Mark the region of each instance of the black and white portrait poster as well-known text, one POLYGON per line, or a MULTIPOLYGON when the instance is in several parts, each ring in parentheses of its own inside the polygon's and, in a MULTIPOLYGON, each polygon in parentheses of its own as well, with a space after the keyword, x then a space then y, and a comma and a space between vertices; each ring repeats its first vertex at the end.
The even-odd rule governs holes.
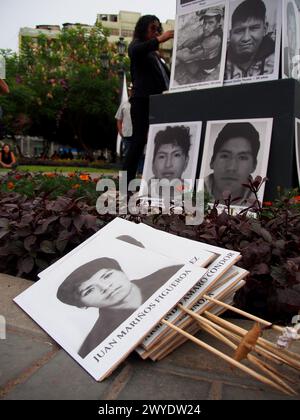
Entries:
POLYGON ((223 82, 226 53, 226 35, 228 31, 228 17, 229 5, 227 0, 220 2, 205 1, 193 3, 182 12, 178 13, 176 19, 173 53, 173 62, 171 71, 170 90, 181 90, 222 86, 223 82))
MULTIPOLYGON (((225 192, 231 194, 232 199, 240 198, 233 203, 235 206, 246 207, 252 204, 255 198, 249 189, 241 184, 248 184, 248 179, 250 175, 254 178, 259 175, 265 177, 267 173, 269 155, 272 132, 273 118, 265 118, 263 119, 251 119, 219 121, 209 121, 207 124, 204 147, 201 166, 200 178, 204 179, 204 186, 206 191, 209 195, 212 203, 217 200, 224 204, 223 195, 225 192)), ((264 187, 264 183, 259 192, 259 200, 263 201, 264 187)))
POLYGON ((279 75, 279 69, 281 38, 281 0, 230 0, 229 26, 226 64, 225 69, 224 84, 243 83, 263 81, 278 79, 279 75))
POLYGON ((118 364, 127 356, 164 316, 197 282, 207 270, 190 264, 184 265, 162 255, 151 252, 120 240, 103 241, 99 240, 97 244, 93 241, 67 259, 46 277, 46 275, 16 298, 15 302, 76 360, 84 368, 98 381, 109 375, 118 364))
POLYGON ((294 0, 283 0, 282 7, 282 12, 283 20, 282 29, 283 33, 282 42, 282 78, 298 78, 298 69, 300 58, 300 16, 298 8, 294 0))
POLYGON ((296 157, 298 176, 298 182, 300 187, 300 119, 296 119, 295 134, 295 143, 296 157))
POLYGON ((202 122, 185 122, 156 124, 150 125, 145 160, 143 175, 144 182, 141 188, 140 195, 147 196, 155 198, 160 197, 160 187, 164 179, 170 183, 177 180, 181 181, 180 192, 181 195, 183 187, 185 192, 193 190, 195 180, 201 133, 202 122))

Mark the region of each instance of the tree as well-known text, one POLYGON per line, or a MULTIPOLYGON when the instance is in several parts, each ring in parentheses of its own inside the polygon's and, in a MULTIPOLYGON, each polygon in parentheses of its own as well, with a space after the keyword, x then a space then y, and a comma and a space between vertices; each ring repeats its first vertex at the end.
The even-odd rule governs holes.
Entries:
POLYGON ((118 69, 121 64, 128 71, 128 58, 119 57, 114 46, 109 45, 107 38, 108 32, 102 28, 101 24, 96 24, 91 30, 79 26, 71 29, 63 29, 58 38, 50 39, 41 34, 35 42, 30 36, 24 39, 19 56, 8 51, 2 51, 7 61, 8 82, 11 94, 1 98, 1 104, 4 109, 5 116, 4 120, 10 134, 25 133, 42 136, 50 142, 54 140, 62 144, 68 144, 83 148, 88 154, 92 148, 97 149, 112 146, 116 136, 114 115, 118 106, 119 88, 120 84, 118 73, 118 69), (111 65, 108 71, 101 66, 101 57, 102 53, 107 53, 111 61, 111 65))

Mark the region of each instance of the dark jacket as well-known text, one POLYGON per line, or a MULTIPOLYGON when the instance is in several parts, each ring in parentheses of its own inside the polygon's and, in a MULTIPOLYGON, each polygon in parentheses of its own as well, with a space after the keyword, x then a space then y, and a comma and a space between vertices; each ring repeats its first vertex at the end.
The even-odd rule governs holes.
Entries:
MULTIPOLYGON (((104 308, 99 310, 99 317, 94 326, 82 345, 78 353, 83 359, 103 341, 131 315, 135 312, 135 309, 122 309, 104 308)), ((154 273, 144 278, 137 280, 133 280, 132 283, 138 286, 142 294, 142 304, 150 297, 164 284, 178 271, 184 266, 182 265, 177 265, 175 266, 170 266, 157 271, 154 273)))
POLYGON ((237 57, 236 57, 229 44, 227 55, 226 67, 225 72, 225 80, 239 79, 245 77, 251 77, 258 76, 266 74, 272 74, 274 70, 275 48, 275 43, 270 36, 266 35, 263 40, 252 62, 247 69, 243 69, 240 64, 237 57))
POLYGON ((154 94, 159 94, 168 89, 168 88, 159 63, 159 59, 168 78, 171 76, 168 68, 160 59, 156 52, 158 49, 159 44, 158 39, 154 38, 147 41, 133 40, 129 46, 128 51, 131 62, 131 75, 133 86, 133 97, 144 98, 154 94))

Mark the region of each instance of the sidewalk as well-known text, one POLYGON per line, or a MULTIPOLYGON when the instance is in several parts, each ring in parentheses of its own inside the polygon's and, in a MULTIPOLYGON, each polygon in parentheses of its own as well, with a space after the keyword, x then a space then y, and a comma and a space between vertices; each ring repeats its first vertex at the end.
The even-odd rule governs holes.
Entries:
MULTIPOLYGON (((237 369, 232 370, 226 363, 191 343, 187 343, 160 362, 143 361, 134 353, 105 381, 97 383, 63 350, 58 347, 12 300, 16 296, 30 286, 32 282, 10 276, 0 274, 0 315, 5 316, 7 324, 7 340, 0 340, 0 399, 9 400, 35 400, 44 399, 49 400, 76 399, 97 400, 211 400, 294 399, 278 393, 251 378, 237 369)), ((280 370, 295 381, 294 389, 300 393, 300 374, 284 366, 280 370)), ((199 337, 213 346, 215 340, 200 332, 199 337)), ((274 340, 276 334, 272 331, 267 331, 263 337, 274 340)), ((249 329, 251 324, 247 321, 238 321, 239 325, 249 329)), ((293 344, 292 350, 300 353, 300 342, 293 344)))

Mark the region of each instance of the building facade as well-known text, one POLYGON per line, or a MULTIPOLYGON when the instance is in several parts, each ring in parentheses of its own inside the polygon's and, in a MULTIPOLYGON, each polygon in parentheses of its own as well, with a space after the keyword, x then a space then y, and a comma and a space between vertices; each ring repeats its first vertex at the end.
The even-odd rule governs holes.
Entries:
MULTIPOLYGON (((134 30, 136 23, 140 17, 141 13, 125 11, 121 11, 117 14, 111 14, 99 13, 97 16, 97 23, 101 22, 102 26, 110 31, 109 42, 113 44, 117 42, 122 36, 128 45, 132 39, 134 30)), ((89 29, 91 25, 76 23, 64 23, 61 28, 59 25, 37 25, 36 28, 31 28, 25 27, 20 29, 19 34, 19 50, 21 50, 24 37, 31 37, 34 41, 41 33, 50 39, 55 39, 60 34, 63 29, 73 28, 80 25, 82 27, 89 29)), ((173 45, 173 41, 171 40, 161 45, 161 51, 166 61, 170 63, 172 54, 173 45)), ((175 22, 174 20, 168 20, 164 23, 162 23, 164 31, 173 30, 175 22)))
MULTIPOLYGON (((111 14, 99 13, 97 16, 97 22, 101 22, 102 26, 110 31, 109 42, 114 43, 118 41, 119 37, 123 37, 126 43, 128 44, 131 42, 133 35, 135 26, 138 20, 141 16, 141 13, 125 11, 121 11, 117 14, 111 14)), ((172 54, 173 44, 173 40, 169 40, 161 46, 161 51, 166 61, 170 63, 172 54)), ((165 31, 174 29, 175 24, 174 20, 170 19, 163 23, 162 22, 163 30, 165 31)))

